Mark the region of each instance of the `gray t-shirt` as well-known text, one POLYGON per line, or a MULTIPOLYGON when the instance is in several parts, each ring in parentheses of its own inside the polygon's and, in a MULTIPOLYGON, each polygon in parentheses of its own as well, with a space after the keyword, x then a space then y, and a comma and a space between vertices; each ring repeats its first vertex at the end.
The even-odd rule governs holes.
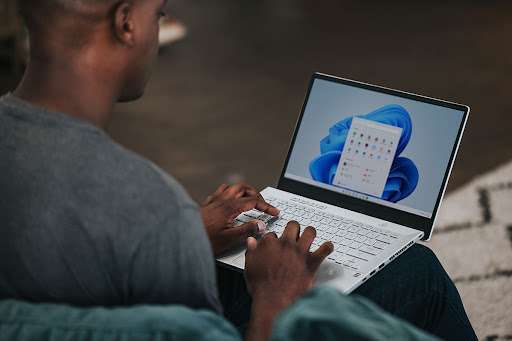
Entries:
POLYGON ((77 305, 119 305, 145 303, 182 304, 195 308, 207 308, 220 311, 213 256, 197 206, 178 183, 155 165, 118 145, 101 130, 86 122, 61 113, 47 111, 8 94, 0 98, 0 298, 13 298, 41 302, 65 302, 77 305))

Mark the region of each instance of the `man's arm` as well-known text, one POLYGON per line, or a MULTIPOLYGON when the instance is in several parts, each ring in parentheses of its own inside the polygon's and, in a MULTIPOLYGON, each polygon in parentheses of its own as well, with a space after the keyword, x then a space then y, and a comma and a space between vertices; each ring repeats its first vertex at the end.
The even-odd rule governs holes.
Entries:
POLYGON ((191 199, 184 189, 176 180, 156 166, 144 160, 144 164, 136 173, 139 179, 136 188, 137 195, 124 195, 133 200, 123 207, 122 214, 130 219, 122 227, 116 230, 117 235, 110 238, 115 242, 113 248, 118 250, 119 261, 123 264, 123 281, 120 285, 126 298, 125 300, 130 303, 182 304, 192 308, 207 308, 221 313, 222 309, 218 295, 213 254, 203 223, 198 205, 191 199))

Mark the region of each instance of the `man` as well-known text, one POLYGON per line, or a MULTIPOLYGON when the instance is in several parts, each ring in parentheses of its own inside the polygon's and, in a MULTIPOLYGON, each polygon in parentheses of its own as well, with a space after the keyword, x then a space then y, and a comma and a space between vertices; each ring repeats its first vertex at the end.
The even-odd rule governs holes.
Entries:
MULTIPOLYGON (((0 99, 0 217, 2 237, 0 241, 0 298, 15 298, 39 302, 63 302, 79 305, 115 305, 144 303, 177 304, 222 311, 216 284, 213 254, 218 254, 240 243, 264 229, 259 222, 251 222, 236 228, 230 225, 239 213, 254 208, 273 215, 279 212, 264 201, 256 190, 247 185, 221 186, 199 208, 175 180, 150 162, 116 144, 101 129, 107 123, 115 103, 137 99, 143 94, 158 47, 158 23, 165 5, 165 0, 20 0, 20 6, 30 34, 31 56, 24 78, 14 93, 0 99)), ((318 265, 333 249, 332 243, 325 243, 314 254, 308 251, 315 234, 314 229, 308 227, 300 238, 298 225, 292 221, 281 238, 269 233, 260 242, 249 238, 246 272, 252 302, 239 275, 222 271, 219 275, 222 302, 228 317, 241 316, 240 325, 246 324, 252 308, 249 337, 263 339, 269 335, 273 317, 310 288, 318 265)), ((391 312, 443 338, 472 339, 474 335, 455 288, 432 253, 421 247, 415 247, 357 291, 391 312)))

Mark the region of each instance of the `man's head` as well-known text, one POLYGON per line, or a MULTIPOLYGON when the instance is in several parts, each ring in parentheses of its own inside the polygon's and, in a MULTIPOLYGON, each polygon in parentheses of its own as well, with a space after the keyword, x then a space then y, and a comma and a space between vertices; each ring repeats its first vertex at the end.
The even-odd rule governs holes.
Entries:
POLYGON ((64 68, 72 65, 71 70, 95 73, 107 82, 111 82, 116 88, 116 101, 127 101, 137 99, 143 94, 145 86, 149 78, 152 64, 156 57, 158 49, 159 22, 166 0, 19 0, 21 13, 29 31, 31 46, 31 58, 44 63, 62 63, 64 68))

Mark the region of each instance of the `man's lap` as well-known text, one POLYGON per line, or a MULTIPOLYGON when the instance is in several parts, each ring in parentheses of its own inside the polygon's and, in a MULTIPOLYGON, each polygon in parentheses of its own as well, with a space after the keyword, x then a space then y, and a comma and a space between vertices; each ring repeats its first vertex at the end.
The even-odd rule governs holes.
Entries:
MULTIPOLYGON (((357 289, 352 294, 366 297, 388 312, 405 320, 423 329, 442 336, 444 332, 435 329, 443 328, 443 324, 455 319, 462 328, 466 335, 471 334, 472 330, 467 319, 457 290, 432 251, 423 245, 416 244, 357 289), (447 321, 441 321, 447 314, 455 315, 447 321)), ((219 288, 221 300, 225 310, 225 317, 242 330, 248 322, 250 314, 251 298, 247 292, 243 275, 238 272, 218 267, 219 288)))

